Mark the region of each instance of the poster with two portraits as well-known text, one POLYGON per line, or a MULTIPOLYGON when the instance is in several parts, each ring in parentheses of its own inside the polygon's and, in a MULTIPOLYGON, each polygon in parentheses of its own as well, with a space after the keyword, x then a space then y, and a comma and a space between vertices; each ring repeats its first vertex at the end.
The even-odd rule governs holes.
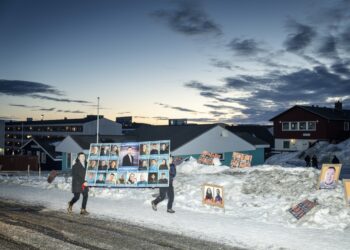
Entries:
POLYGON ((170 140, 163 140, 161 141, 135 142, 121 143, 107 143, 91 144, 89 152, 86 175, 85 179, 90 187, 133 188, 160 187, 169 187, 169 174, 170 140))

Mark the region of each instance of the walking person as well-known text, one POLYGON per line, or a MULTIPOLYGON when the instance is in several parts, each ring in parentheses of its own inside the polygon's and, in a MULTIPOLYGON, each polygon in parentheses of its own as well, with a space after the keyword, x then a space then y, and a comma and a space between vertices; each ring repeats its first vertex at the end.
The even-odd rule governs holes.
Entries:
POLYGON ((157 211, 157 204, 164 200, 167 194, 168 198, 167 211, 169 213, 175 213, 175 212, 172 208, 173 203, 174 199, 174 192, 173 181, 176 175, 176 168, 174 163, 173 165, 173 160, 171 156, 169 160, 170 165, 169 176, 169 187, 161 187, 159 188, 160 192, 158 197, 154 200, 151 202, 152 206, 152 210, 157 211))
POLYGON ((83 198, 80 215, 86 215, 90 214, 86 211, 86 207, 88 198, 88 192, 89 190, 87 182, 85 180, 86 167, 85 154, 81 152, 79 152, 76 161, 72 168, 72 192, 74 196, 70 202, 68 202, 68 207, 67 209, 68 213, 72 213, 72 209, 75 202, 76 203, 79 199, 81 193, 83 196, 83 198))

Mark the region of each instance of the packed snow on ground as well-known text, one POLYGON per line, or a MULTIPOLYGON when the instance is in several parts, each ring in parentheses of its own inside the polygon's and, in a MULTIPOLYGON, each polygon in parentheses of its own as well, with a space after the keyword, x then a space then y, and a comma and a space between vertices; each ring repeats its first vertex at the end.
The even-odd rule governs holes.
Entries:
POLYGON ((350 157, 350 138, 338 144, 333 144, 323 141, 318 142, 312 147, 304 151, 295 152, 287 153, 277 154, 269 158, 265 162, 265 164, 274 165, 280 165, 286 167, 306 166, 304 159, 306 155, 310 155, 310 159, 313 155, 316 155, 320 165, 324 163, 331 163, 334 155, 340 160, 340 163, 349 167, 350 157))
MULTIPOLYGON (((318 190, 317 185, 320 171, 312 168, 299 168, 292 167, 286 168, 276 165, 265 165, 243 169, 232 169, 226 166, 206 166, 197 163, 194 158, 177 166, 177 176, 174 183, 175 191, 174 215, 154 216, 150 207, 150 203, 158 189, 123 189, 91 188, 89 195, 93 198, 89 200, 88 207, 92 213, 103 214, 136 222, 140 216, 143 223, 147 226, 185 233, 194 237, 200 235, 205 238, 236 246, 241 246, 253 249, 277 249, 281 248, 294 249, 317 249, 321 247, 328 249, 350 249, 350 209, 345 205, 343 186, 341 181, 335 190, 318 190), (224 186, 224 193, 225 209, 203 205, 201 198, 202 186, 207 183, 224 186), (286 210, 305 199, 317 200, 319 204, 298 221, 286 210), (324 237, 329 237, 333 245, 322 245, 319 240, 324 237), (112 201, 119 212, 112 211, 107 208, 112 201), (94 198, 99 204, 95 204, 94 198)), ((15 184, 20 191, 27 187, 54 193, 51 199, 58 199, 62 210, 71 196, 71 178, 56 177, 52 184, 47 183, 46 177, 8 176, 0 176, 0 183, 2 187, 15 184), (65 194, 64 199, 56 192, 65 194)), ((50 202, 44 197, 34 197, 35 193, 30 193, 27 201, 38 199, 41 203, 50 202)), ((18 195, 15 190, 1 193, 0 187, 0 196, 18 195)), ((159 210, 166 211, 166 201, 159 205, 159 210)))

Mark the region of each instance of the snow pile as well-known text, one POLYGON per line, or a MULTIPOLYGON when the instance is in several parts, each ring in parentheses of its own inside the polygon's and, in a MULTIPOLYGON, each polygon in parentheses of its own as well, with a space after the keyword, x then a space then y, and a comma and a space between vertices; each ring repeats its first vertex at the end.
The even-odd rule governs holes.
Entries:
POLYGON ((335 154, 340 161, 339 162, 349 166, 350 158, 350 138, 338 144, 331 144, 327 142, 322 141, 317 143, 312 147, 304 151, 298 152, 284 153, 272 156, 265 161, 265 164, 274 165, 280 165, 285 167, 298 166, 305 166, 305 162, 304 159, 306 155, 312 156, 316 155, 318 159, 320 165, 324 163, 330 163, 332 160, 335 154))
MULTIPOLYGON (((192 158, 177 167, 177 176, 174 182, 175 192, 175 201, 174 208, 184 210, 198 214, 216 214, 230 220, 237 220, 244 219, 249 221, 279 225, 292 228, 298 227, 309 228, 343 230, 350 227, 350 210, 345 204, 342 184, 340 181, 336 190, 318 190, 317 185, 320 171, 312 168, 286 168, 279 166, 264 165, 256 167, 243 169, 231 169, 226 166, 209 166, 198 164, 196 160, 192 158), (223 186, 224 190, 225 209, 210 206, 202 204, 202 186, 205 182, 223 186), (289 208, 305 199, 317 199, 319 204, 298 221, 288 212, 289 208)), ((140 201, 146 206, 150 206, 150 201, 154 199, 152 195, 158 193, 158 189, 124 189, 90 188, 90 195, 111 200, 131 199, 140 201)), ((51 185, 47 183, 46 178, 32 177, 14 177, 0 176, 0 183, 14 183, 20 185, 39 187, 43 189, 59 189, 71 192, 71 178, 57 177, 51 185)), ((167 202, 158 205, 165 207, 167 202)))

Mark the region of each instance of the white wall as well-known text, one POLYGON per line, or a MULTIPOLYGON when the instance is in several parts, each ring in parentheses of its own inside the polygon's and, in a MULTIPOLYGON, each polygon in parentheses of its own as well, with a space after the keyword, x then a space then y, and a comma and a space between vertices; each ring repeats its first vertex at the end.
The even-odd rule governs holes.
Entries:
POLYGON ((171 152, 175 155, 179 155, 200 154, 205 150, 216 153, 225 152, 243 151, 250 150, 255 150, 254 146, 242 139, 231 132, 219 126, 216 126, 203 134, 182 146, 176 150, 171 152))
MULTIPOLYGON (((122 133, 122 125, 111 120, 103 118, 102 118, 100 119, 99 120, 99 134, 102 135, 121 135, 122 133)), ((95 120, 84 124, 84 134, 88 135, 92 135, 96 134, 97 124, 97 120, 95 120)))
POLYGON ((300 151, 308 149, 309 145, 309 143, 312 143, 316 141, 317 140, 313 140, 309 139, 310 140, 304 139, 275 139, 275 150, 288 151, 300 151), (288 149, 283 148, 283 142, 285 141, 289 141, 290 143, 290 148, 288 149))

